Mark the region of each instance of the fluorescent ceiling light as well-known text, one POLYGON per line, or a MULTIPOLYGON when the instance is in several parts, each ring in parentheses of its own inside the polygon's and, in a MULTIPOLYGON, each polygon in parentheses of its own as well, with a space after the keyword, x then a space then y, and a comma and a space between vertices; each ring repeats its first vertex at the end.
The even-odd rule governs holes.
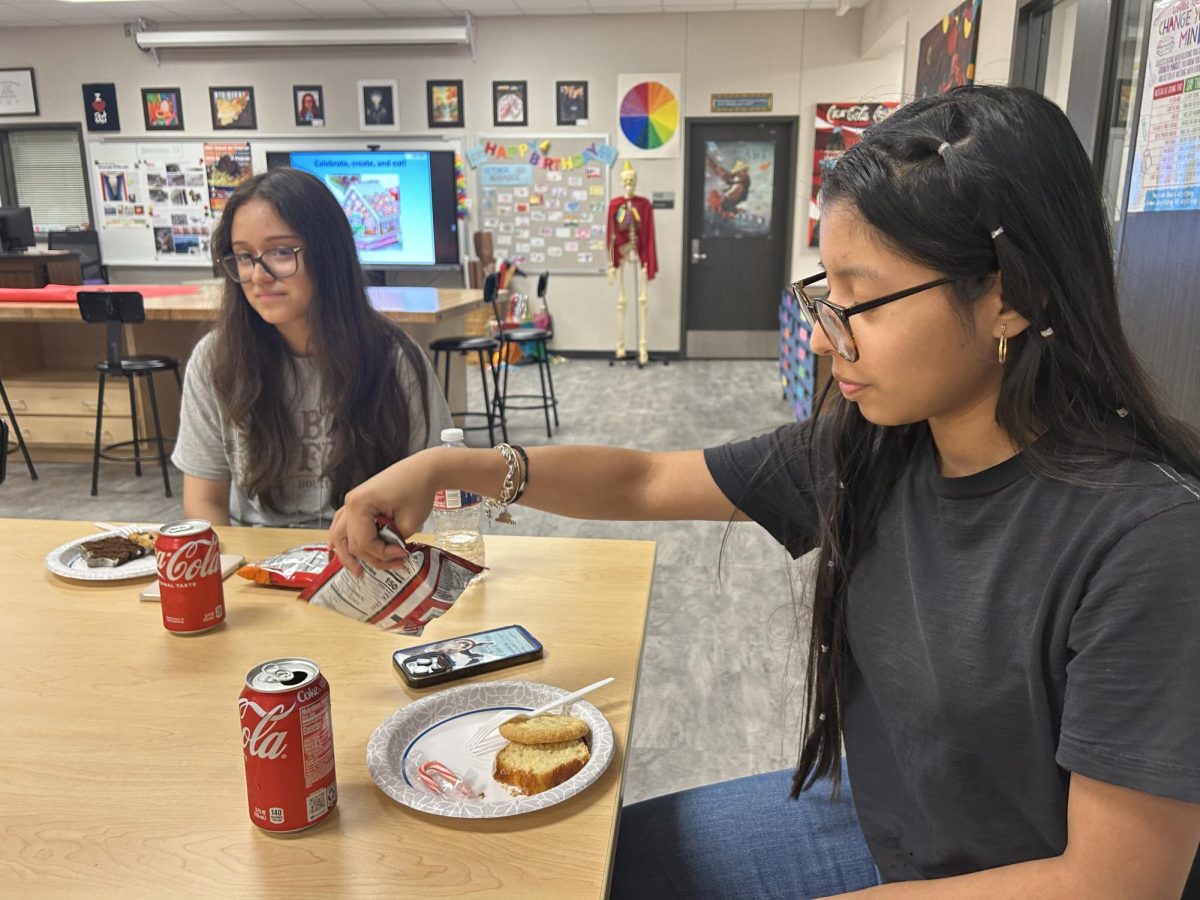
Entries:
POLYGON ((367 46, 429 44, 471 44, 470 24, 373 28, 275 29, 187 31, 140 31, 135 35, 138 46, 145 50, 163 50, 177 48, 222 47, 367 46))
MULTIPOLYGON (((59 0, 59 2, 76 3, 94 3, 117 2, 142 2, 142 0, 59 0)), ((164 2, 164 0, 159 0, 159 2, 164 2)))

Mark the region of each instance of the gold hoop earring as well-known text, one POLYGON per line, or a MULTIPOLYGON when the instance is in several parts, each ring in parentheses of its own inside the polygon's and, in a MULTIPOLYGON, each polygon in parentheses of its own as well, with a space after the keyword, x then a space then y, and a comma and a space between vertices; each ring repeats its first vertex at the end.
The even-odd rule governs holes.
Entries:
POLYGON ((1001 333, 999 341, 999 347, 998 356, 1000 365, 1004 365, 1006 361, 1008 340, 1006 336, 1006 325, 1002 324, 1001 329, 1001 333))

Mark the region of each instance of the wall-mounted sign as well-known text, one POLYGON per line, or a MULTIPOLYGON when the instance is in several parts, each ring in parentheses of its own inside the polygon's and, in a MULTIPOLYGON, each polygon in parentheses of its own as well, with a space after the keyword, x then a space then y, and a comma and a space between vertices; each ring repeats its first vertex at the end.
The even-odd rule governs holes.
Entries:
POLYGON ((733 113, 770 112, 773 107, 773 93, 718 93, 710 95, 710 110, 714 113, 733 113))
POLYGON ((675 209, 675 192, 671 191, 652 192, 652 207, 655 209, 675 209))

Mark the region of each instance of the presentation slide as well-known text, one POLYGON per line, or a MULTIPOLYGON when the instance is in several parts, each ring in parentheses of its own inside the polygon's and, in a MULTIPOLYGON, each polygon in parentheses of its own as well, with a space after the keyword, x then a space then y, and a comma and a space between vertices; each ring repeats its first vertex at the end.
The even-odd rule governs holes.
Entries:
POLYGON ((292 152, 291 166, 314 174, 326 184, 340 203, 352 227, 361 263, 367 266, 408 265, 434 265, 436 260, 430 153, 422 151, 398 152, 292 152))

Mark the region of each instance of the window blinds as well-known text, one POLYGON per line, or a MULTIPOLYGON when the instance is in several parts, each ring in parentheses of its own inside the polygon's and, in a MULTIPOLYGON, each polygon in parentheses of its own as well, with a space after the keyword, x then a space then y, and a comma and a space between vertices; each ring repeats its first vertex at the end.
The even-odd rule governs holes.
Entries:
POLYGON ((76 131, 67 129, 49 130, 16 130, 8 132, 8 142, 15 180, 17 205, 30 207, 35 229, 44 232, 78 227, 90 223, 80 143, 76 131))

